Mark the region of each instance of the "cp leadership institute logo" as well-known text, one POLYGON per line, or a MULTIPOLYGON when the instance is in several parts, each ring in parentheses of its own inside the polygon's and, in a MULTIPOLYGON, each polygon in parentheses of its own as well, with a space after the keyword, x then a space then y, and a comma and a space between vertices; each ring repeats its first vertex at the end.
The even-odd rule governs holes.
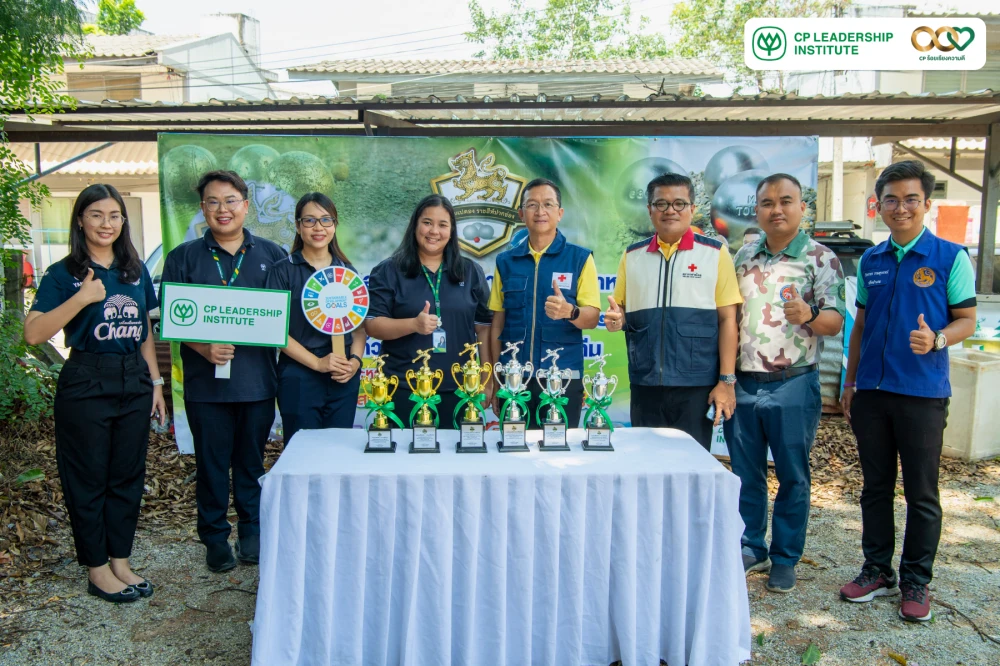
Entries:
POLYGON ((775 26, 763 26, 755 29, 751 43, 753 55, 759 60, 766 61, 774 61, 779 60, 785 56, 787 48, 787 39, 784 30, 775 26))
POLYGON ((944 26, 935 30, 926 26, 921 26, 914 30, 911 36, 911 44, 918 52, 926 52, 936 49, 942 52, 949 52, 956 49, 960 52, 965 50, 975 39, 975 31, 970 27, 957 27, 944 26))
POLYGON ((179 326, 189 326, 195 323, 197 319, 198 307, 195 302, 187 299, 178 299, 173 302, 169 312, 169 316, 172 323, 179 326))
POLYGON ((470 148, 447 160, 451 172, 431 180, 432 191, 449 199, 454 206, 459 243, 464 250, 477 257, 482 257, 505 245, 513 235, 513 231, 520 221, 516 212, 526 180, 512 173, 506 166, 496 163, 496 157, 492 152, 478 159, 475 148, 470 148))

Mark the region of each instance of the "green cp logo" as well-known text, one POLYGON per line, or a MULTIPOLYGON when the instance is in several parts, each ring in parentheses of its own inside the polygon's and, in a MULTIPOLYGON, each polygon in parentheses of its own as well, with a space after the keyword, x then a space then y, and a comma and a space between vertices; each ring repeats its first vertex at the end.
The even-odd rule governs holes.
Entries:
POLYGON ((169 317, 171 322, 179 326, 189 326, 195 323, 197 319, 198 307, 196 303, 187 299, 178 299, 173 302, 169 311, 169 317))
POLYGON ((787 41, 785 33, 781 28, 774 26, 763 26, 755 30, 753 36, 751 45, 753 54, 758 60, 767 61, 774 61, 782 59, 786 53, 786 47, 787 41))

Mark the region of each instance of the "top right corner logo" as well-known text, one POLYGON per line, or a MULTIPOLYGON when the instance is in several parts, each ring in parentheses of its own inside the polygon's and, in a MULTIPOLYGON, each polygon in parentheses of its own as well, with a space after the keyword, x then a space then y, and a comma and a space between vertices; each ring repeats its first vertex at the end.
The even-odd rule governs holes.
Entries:
POLYGON ((911 41, 913 48, 920 52, 926 52, 936 49, 942 52, 949 52, 956 49, 960 52, 964 51, 975 39, 976 34, 973 28, 965 26, 961 27, 942 26, 936 29, 926 26, 919 26, 911 33, 911 41))

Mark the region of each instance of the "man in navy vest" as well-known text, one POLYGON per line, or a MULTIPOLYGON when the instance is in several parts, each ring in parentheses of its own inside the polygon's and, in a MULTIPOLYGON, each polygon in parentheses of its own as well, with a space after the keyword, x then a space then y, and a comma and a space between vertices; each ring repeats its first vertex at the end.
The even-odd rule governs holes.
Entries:
MULTIPOLYGON (((547 350, 561 348, 557 367, 571 370, 573 374, 566 395, 568 402, 565 408, 569 427, 578 427, 583 399, 583 331, 597 327, 600 313, 600 300, 596 266, 590 250, 569 243, 557 227, 564 213, 559 187, 548 179, 534 179, 524 187, 519 215, 529 231, 527 237, 498 255, 489 305, 494 314, 491 331, 492 356, 504 363, 510 360, 510 354, 501 354, 501 343, 522 342, 518 359, 522 363, 530 360, 536 370, 551 367, 551 361, 541 362, 547 350)), ((537 383, 533 382, 533 396, 528 405, 533 422, 539 398, 537 383)), ((490 391, 491 401, 494 394, 494 386, 490 391)))
POLYGON ((856 436, 864 480, 861 503, 863 524, 862 545, 865 561, 860 576, 840 589, 843 600, 866 603, 876 597, 902 593, 899 616, 906 621, 925 621, 931 618, 928 588, 941 530, 941 511, 938 489, 938 470, 950 394, 948 346, 958 344, 975 332, 976 298, 972 264, 965 247, 938 238, 923 226, 935 180, 920 161, 904 161, 886 167, 876 182, 877 209, 891 232, 890 239, 866 251, 858 265, 857 314, 851 334, 847 369, 841 404, 856 436), (907 508, 906 526, 898 578, 891 567, 895 538, 893 508, 898 456, 902 467, 907 508))

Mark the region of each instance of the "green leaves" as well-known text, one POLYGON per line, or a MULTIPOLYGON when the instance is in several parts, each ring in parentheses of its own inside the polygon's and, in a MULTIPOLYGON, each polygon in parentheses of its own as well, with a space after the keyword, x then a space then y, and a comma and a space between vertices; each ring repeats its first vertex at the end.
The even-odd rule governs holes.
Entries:
POLYGON ((136 6, 134 0, 98 0, 97 25, 101 32, 111 35, 127 35, 134 29, 140 27, 146 17, 136 6))
POLYGON ((759 648, 764 646, 765 639, 765 635, 762 631, 755 636, 755 641, 759 648))
POLYGON ((39 468, 34 468, 24 472, 17 477, 16 480, 18 484, 23 484, 44 479, 44 472, 39 468))
POLYGON ((801 656, 801 664, 804 666, 812 666, 816 664, 820 661, 822 654, 817 646, 813 643, 809 643, 809 645, 801 656))
POLYGON ((0 422, 15 418, 27 421, 34 421, 51 416, 52 412, 56 383, 61 366, 48 367, 34 358, 29 358, 28 346, 23 339, 21 320, 9 309, 0 314, 0 422))

